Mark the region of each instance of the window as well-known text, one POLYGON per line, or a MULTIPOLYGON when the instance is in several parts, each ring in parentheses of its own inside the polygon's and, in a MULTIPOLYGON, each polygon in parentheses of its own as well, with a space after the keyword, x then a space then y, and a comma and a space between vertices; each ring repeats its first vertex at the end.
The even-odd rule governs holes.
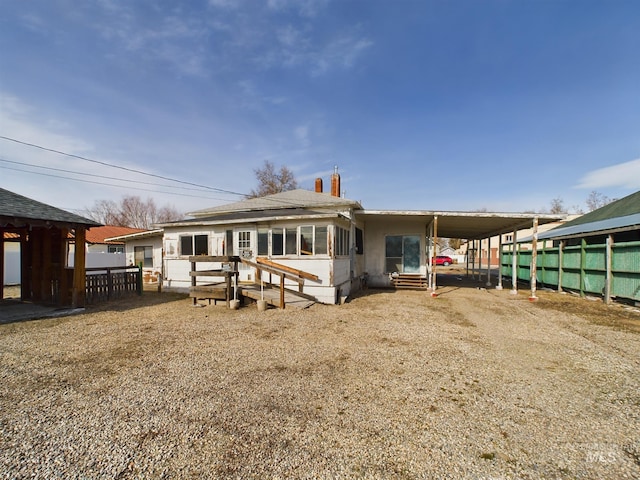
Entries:
POLYGON ((108 253, 124 253, 124 246, 120 245, 108 245, 108 253))
POLYGON ((152 246, 134 246, 134 259, 136 266, 141 264, 145 268, 153 268, 153 250, 152 246))
POLYGON ((253 254, 251 247, 251 231, 238 231, 238 255, 244 258, 252 258, 253 254))
POLYGON ((233 254, 233 230, 226 230, 226 237, 224 247, 224 254, 228 256, 232 256, 233 254))
POLYGON ((315 234, 314 238, 315 242, 315 255, 327 255, 327 226, 322 227, 315 227, 315 234))
POLYGON ((359 255, 363 255, 364 251, 363 234, 363 230, 357 227, 355 231, 356 235, 356 253, 359 255))
POLYGON ((349 230, 341 227, 335 227, 336 245, 335 252, 336 250, 336 256, 345 256, 349 255, 349 230))
POLYGON ((385 239, 385 272, 402 272, 402 236, 387 236, 385 239))
POLYGON ((299 231, 300 255, 314 255, 313 245, 314 239, 313 230, 313 226, 300 226, 299 231))
POLYGON ((274 228, 272 231, 272 256, 281 256, 284 254, 283 229, 279 228, 274 228))
POLYGON ((187 236, 180 236, 180 251, 181 255, 185 256, 198 255, 208 255, 208 235, 189 235, 187 236))
POLYGON ((420 272, 421 248, 420 236, 416 235, 390 235, 385 237, 385 272, 416 273, 420 272))
POLYGON ((285 255, 297 255, 297 243, 296 234, 297 236, 296 228, 286 228, 285 231, 285 255))
POLYGON ((268 229, 259 229, 257 234, 258 238, 258 245, 257 252, 258 256, 268 256, 268 229))

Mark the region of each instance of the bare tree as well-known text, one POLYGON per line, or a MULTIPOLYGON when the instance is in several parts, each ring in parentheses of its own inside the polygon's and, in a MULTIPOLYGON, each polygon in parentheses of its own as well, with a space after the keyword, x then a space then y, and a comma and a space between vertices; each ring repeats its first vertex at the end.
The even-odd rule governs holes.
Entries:
POLYGON ((564 207, 564 202, 561 198, 557 197, 557 198, 552 199, 549 211, 552 214, 556 214, 567 213, 567 210, 565 206, 564 207))
POLYGON ((263 167, 254 170, 259 185, 257 189, 251 191, 247 198, 255 198, 291 190, 298 188, 298 184, 292 171, 284 165, 277 172, 273 163, 266 159, 263 167))
POLYGON ((124 196, 119 204, 111 200, 102 200, 96 201, 94 207, 87 210, 86 215, 90 218, 106 225, 125 226, 136 228, 148 229, 154 224, 179 220, 183 216, 173 207, 168 205, 160 208, 157 207, 153 199, 149 198, 144 202, 139 196, 124 196))
POLYGON ((606 205, 616 200, 612 199, 596 191, 592 191, 589 195, 586 201, 586 205, 589 212, 593 211, 606 205))

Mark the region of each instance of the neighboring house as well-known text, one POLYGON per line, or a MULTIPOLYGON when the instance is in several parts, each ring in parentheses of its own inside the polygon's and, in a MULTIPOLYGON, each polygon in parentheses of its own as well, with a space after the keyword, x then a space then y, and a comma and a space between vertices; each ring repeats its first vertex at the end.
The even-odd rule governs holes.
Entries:
MULTIPOLYGON (((536 273, 538 281, 557 288, 578 291, 582 294, 593 294, 602 295, 607 303, 613 296, 640 302, 640 191, 639 191, 538 235, 538 249, 537 256, 539 260, 536 273), (553 243, 548 248, 544 248, 546 243, 553 243)), ((527 270, 527 249, 532 241, 531 237, 521 239, 519 278, 525 278, 531 274, 527 270)))
MULTIPOLYGON (((235 255, 254 262, 259 258, 318 276, 319 282, 305 280, 304 291, 324 303, 338 303, 365 284, 374 287, 397 286, 396 279, 403 276, 421 279, 420 287, 435 286, 435 267, 430 266, 429 258, 434 255, 434 238, 485 238, 489 236, 531 226, 535 217, 540 225, 558 220, 559 216, 532 214, 506 214, 483 212, 457 212, 366 210, 357 201, 339 197, 339 174, 332 175, 331 195, 322 191, 322 181, 318 178, 315 191, 295 190, 201 210, 188 214, 194 218, 158 225, 164 231, 162 276, 164 288, 187 290, 191 284, 189 257, 195 255, 235 255)), ((257 282, 256 269, 247 265, 240 265, 240 281, 257 282)), ((219 269, 221 265, 199 265, 198 270, 219 269)), ((287 286, 297 289, 298 285, 288 281, 287 286)), ((127 253, 131 249, 127 239, 127 253)), ((263 281, 269 277, 263 273, 263 281)))
MULTIPOLYGON (((88 231, 86 237, 86 268, 109 267, 127 266, 125 255, 125 244, 121 241, 112 240, 110 237, 117 237, 146 231, 144 229, 116 226, 102 226, 95 227, 88 231)), ((72 267, 75 248, 75 244, 72 239, 69 246, 68 263, 72 267)))
POLYGON ((104 241, 113 242, 121 242, 124 246, 124 256, 126 265, 142 265, 145 281, 155 281, 162 277, 163 260, 162 256, 163 236, 163 229, 155 230, 139 230, 139 231, 117 236, 107 237, 104 241))

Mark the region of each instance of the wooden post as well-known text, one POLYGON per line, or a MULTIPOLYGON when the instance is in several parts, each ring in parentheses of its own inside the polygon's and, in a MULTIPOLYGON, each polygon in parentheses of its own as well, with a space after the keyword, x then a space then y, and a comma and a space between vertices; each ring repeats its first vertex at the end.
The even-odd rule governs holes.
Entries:
POLYGON ((138 268, 138 274, 137 291, 138 295, 142 296, 143 292, 143 268, 141 264, 138 268))
POLYGON ((285 283, 285 279, 284 275, 280 275, 280 307, 285 310, 285 292, 284 287, 285 283))
MULTIPOLYGON (((196 281, 197 277, 193 274, 196 272, 196 262, 194 261, 192 262, 191 263, 191 272, 192 274, 191 279, 191 283, 192 291, 195 291, 194 287, 196 286, 196 281)), ((193 306, 197 305, 197 299, 194 295, 193 300, 193 306)), ((228 300, 228 294, 227 296, 227 302, 228 300)))
POLYGON ((612 257, 613 235, 609 234, 606 239, 606 253, 605 257, 606 267, 606 271, 604 293, 604 300, 606 304, 611 303, 612 274, 612 257))
POLYGON ((37 302, 42 300, 42 265, 41 261, 42 259, 41 255, 42 249, 42 235, 43 229, 35 229, 30 232, 29 236, 31 248, 30 255, 31 253, 31 288, 30 297, 32 300, 37 302))
MULTIPOLYGON (((437 255, 438 226, 438 216, 434 216, 433 225, 433 236, 434 256, 434 260, 437 255)), ((431 294, 432 298, 437 296, 436 289, 437 291, 437 272, 436 274, 437 266, 437 262, 432 260, 432 274, 433 278, 432 283, 432 290, 431 294)))
POLYGON ((67 271, 67 261, 68 255, 67 253, 68 229, 63 227, 59 231, 60 239, 58 256, 60 260, 58 278, 59 276, 58 295, 58 300, 57 302, 59 306, 69 304, 69 290, 67 271))
POLYGON ((512 288, 510 293, 514 295, 518 293, 517 289, 518 273, 517 265, 518 265, 518 258, 517 230, 513 230, 512 247, 512 288))
POLYGON ((563 269, 563 263, 564 249, 566 242, 565 240, 561 240, 559 245, 558 258, 558 280, 557 291, 562 293, 563 269))
POLYGON ((487 278, 486 285, 487 287, 491 286, 491 237, 488 237, 487 258, 487 278))
POLYGON ((530 301, 537 301, 538 297, 536 296, 537 284, 537 252, 538 230, 538 217, 535 217, 533 221, 532 255, 530 270, 530 282, 531 294, 529 298, 530 301))
POLYGON ((31 243, 28 238, 26 231, 21 231, 20 236, 21 278, 21 300, 24 301, 31 298, 31 257, 30 252, 32 248, 31 243))
POLYGON ((42 263, 41 267, 42 271, 41 280, 41 286, 40 288, 43 300, 49 302, 53 300, 52 289, 52 239, 51 237, 53 233, 49 228, 43 231, 42 248, 42 263))
POLYGON ((84 226, 80 226, 75 229, 74 271, 72 293, 72 307, 76 308, 85 307, 86 274, 85 266, 86 252, 85 254, 86 236, 86 231, 84 226))
POLYGON ((502 280, 502 257, 503 251, 502 234, 499 234, 498 239, 499 237, 498 246, 498 283, 496 287, 496 290, 501 290, 503 289, 502 280))

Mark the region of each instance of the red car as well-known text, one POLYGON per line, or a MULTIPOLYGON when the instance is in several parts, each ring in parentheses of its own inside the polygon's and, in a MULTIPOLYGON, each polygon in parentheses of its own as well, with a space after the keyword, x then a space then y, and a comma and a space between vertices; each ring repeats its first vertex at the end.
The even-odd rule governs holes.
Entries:
POLYGON ((453 263, 453 259, 451 257, 447 256, 437 256, 433 258, 432 259, 432 264, 437 265, 449 266, 453 263))

